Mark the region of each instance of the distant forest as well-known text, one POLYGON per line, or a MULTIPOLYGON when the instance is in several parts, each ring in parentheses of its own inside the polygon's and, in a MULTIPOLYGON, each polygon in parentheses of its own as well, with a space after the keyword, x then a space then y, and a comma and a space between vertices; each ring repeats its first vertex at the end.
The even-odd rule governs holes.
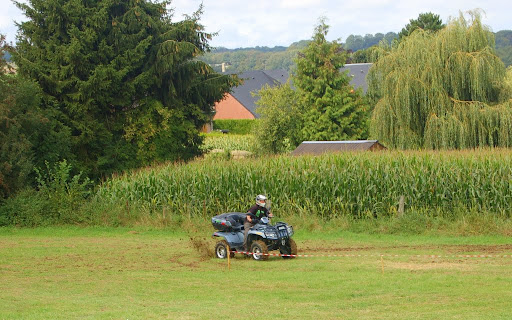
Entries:
POLYGON ((512 65, 512 30, 503 30, 495 33, 495 38, 497 55, 500 57, 507 67, 512 65))
MULTIPOLYGON (((259 47, 229 49, 220 47, 204 55, 200 59, 209 64, 218 72, 222 72, 222 63, 225 63, 226 71, 231 72, 241 72, 251 70, 270 70, 283 69, 290 70, 294 65, 294 59, 298 52, 307 46, 309 40, 303 40, 298 42, 293 43, 288 47, 281 46, 271 47, 259 47)), ((364 36, 356 35, 350 35, 343 44, 343 48, 348 51, 348 63, 368 62, 364 50, 376 45, 381 41, 389 43, 398 38, 398 34, 393 32, 389 32, 385 34, 379 33, 374 35, 368 34, 364 36)), ((512 30, 503 30, 495 33, 496 50, 497 54, 502 60, 507 67, 512 65, 512 30)))
MULTIPOLYGON (((216 48, 199 59, 209 64, 218 72, 222 71, 221 63, 225 63, 228 72, 241 72, 251 70, 272 70, 281 69, 290 70, 294 65, 294 59, 298 52, 307 46, 310 40, 303 40, 298 42, 292 43, 289 47, 279 46, 272 47, 260 46, 244 48, 230 49, 222 47, 216 48)), ((343 44, 343 48, 348 51, 349 55, 348 63, 367 62, 371 62, 365 60, 366 55, 362 54, 366 49, 379 44, 380 40, 389 43, 398 38, 398 34, 393 32, 389 32, 385 34, 379 33, 374 35, 368 34, 364 36, 356 35, 350 35, 343 44)), ((507 67, 512 65, 512 30, 503 30, 495 33, 496 52, 507 67)), ((10 62, 10 54, 6 52, 4 58, 10 62)))

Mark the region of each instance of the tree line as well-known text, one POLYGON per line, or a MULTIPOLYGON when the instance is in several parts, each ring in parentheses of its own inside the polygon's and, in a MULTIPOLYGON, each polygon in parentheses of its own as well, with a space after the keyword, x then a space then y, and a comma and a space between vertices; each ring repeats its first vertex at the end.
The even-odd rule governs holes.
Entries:
POLYGON ((182 21, 174 23, 168 1, 160 2, 134 0, 124 1, 87 1, 31 0, 25 3, 16 3, 28 19, 19 24, 18 39, 15 47, 9 47, 1 37, 2 52, 9 51, 17 67, 16 75, 6 72, 6 60, 0 54, 0 199, 13 194, 24 187, 36 184, 37 176, 33 168, 51 168, 64 160, 72 169, 71 175, 81 173, 97 182, 114 173, 163 161, 185 161, 201 154, 202 138, 198 131, 209 119, 215 102, 219 100, 239 82, 235 75, 220 75, 197 57, 210 49, 211 34, 205 32, 200 20, 202 7, 182 21))
MULTIPOLYGON (((200 59, 209 64, 218 72, 222 72, 221 63, 227 63, 227 71, 237 73, 252 70, 269 70, 284 69, 290 71, 296 66, 294 60, 299 51, 305 48, 310 40, 303 40, 298 42, 293 43, 288 47, 279 46, 273 48, 263 47, 228 49, 223 47, 214 49, 210 52, 205 53, 200 59)), ((445 26, 437 14, 430 13, 422 13, 415 19, 411 19, 409 23, 398 33, 392 32, 361 35, 349 35, 341 47, 349 52, 346 63, 363 63, 374 62, 371 55, 382 42, 386 44, 391 45, 393 41, 399 40, 413 31, 419 28, 426 30, 439 30, 445 26)), ((506 66, 512 65, 512 30, 504 30, 494 33, 495 39, 496 53, 506 66)))

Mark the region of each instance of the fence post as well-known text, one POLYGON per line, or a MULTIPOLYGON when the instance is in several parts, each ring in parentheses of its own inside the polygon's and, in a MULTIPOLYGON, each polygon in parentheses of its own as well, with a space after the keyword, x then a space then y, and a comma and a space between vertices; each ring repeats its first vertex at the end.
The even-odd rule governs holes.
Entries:
POLYGON ((402 195, 401 195, 399 200, 398 215, 400 217, 402 217, 404 213, 404 209, 405 197, 402 195))
POLYGON ((230 271, 230 263, 231 249, 229 245, 227 245, 227 251, 228 267, 228 271, 230 271))

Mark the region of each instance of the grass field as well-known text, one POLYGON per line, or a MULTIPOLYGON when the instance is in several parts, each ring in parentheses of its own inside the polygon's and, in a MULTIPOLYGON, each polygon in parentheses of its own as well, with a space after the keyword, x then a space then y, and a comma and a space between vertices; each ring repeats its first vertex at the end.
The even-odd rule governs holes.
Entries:
POLYGON ((0 228, 0 319, 240 319, 244 318, 267 319, 510 319, 512 304, 512 239, 501 236, 458 237, 432 236, 369 235, 362 233, 338 232, 323 233, 297 230, 296 237, 300 254, 318 255, 286 260, 273 256, 266 262, 256 262, 238 255, 232 260, 230 271, 226 260, 212 259, 214 240, 210 238, 211 230, 180 231, 115 228, 90 228, 58 227, 35 229, 0 228), (466 258, 467 255, 486 254, 486 258, 466 258))

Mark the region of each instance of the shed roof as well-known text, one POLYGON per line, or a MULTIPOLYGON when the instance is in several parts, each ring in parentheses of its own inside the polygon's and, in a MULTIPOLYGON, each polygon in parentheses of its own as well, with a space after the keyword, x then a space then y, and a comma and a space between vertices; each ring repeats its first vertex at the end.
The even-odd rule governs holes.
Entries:
POLYGON ((320 154, 328 152, 358 151, 372 151, 386 149, 376 140, 358 140, 356 141, 304 141, 291 153, 292 155, 315 154, 320 154))

